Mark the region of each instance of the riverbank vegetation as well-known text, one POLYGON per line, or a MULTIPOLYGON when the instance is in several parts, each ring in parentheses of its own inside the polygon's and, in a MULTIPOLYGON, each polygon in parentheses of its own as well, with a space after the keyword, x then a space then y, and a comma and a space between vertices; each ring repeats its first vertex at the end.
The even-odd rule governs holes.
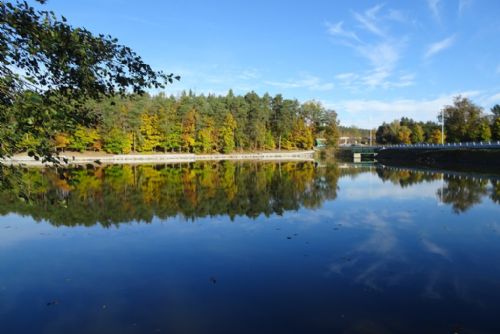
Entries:
MULTIPOLYGON (((500 140, 500 105, 495 105, 491 110, 491 114, 485 114, 482 108, 475 104, 467 98, 457 96, 454 100, 452 105, 446 105, 438 115, 439 122, 444 114, 444 130, 445 142, 453 143, 481 141, 500 140)), ((427 143, 441 143, 442 138, 441 127, 441 123, 432 122, 419 122, 404 117, 400 120, 396 120, 390 123, 384 123, 378 127, 376 134, 377 143, 382 144, 404 144, 427 143)))

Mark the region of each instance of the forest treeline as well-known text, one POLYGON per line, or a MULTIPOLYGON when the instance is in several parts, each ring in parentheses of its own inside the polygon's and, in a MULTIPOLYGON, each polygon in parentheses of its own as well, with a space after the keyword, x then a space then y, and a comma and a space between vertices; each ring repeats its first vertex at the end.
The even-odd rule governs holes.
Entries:
MULTIPOLYGON (((449 143, 483 141, 500 140, 500 105, 495 105, 491 110, 491 114, 488 115, 484 113, 483 109, 467 98, 457 96, 454 100, 452 105, 444 106, 442 111, 438 113, 438 121, 441 122, 442 115, 444 115, 444 141, 449 143)), ((432 121, 424 122, 418 122, 408 118, 404 117, 389 123, 384 123, 377 128, 376 135, 376 141, 380 144, 405 144, 428 143, 441 143, 442 137, 441 124, 432 121)))
MULTIPOLYGON (((54 149, 60 151, 69 150, 82 152, 88 150, 112 153, 147 152, 230 153, 234 151, 255 150, 303 150, 313 148, 316 138, 322 138, 330 145, 336 145, 338 138, 338 124, 336 111, 326 109, 319 102, 311 101, 300 103, 296 100, 283 98, 281 95, 271 96, 265 93, 262 97, 253 91, 242 96, 233 94, 230 90, 226 96, 204 95, 197 95, 189 91, 177 96, 155 95, 132 95, 125 97, 114 97, 89 102, 87 108, 96 121, 93 127, 78 126, 63 132, 56 133, 50 140, 54 149)), ((26 133, 17 148, 18 152, 30 151, 37 147, 44 138, 38 138, 26 133)))

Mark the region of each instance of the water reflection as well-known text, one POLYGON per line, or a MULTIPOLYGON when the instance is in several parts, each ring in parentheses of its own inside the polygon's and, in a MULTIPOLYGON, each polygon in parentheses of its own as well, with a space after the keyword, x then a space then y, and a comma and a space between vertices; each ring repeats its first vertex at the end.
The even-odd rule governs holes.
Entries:
POLYGON ((497 176, 397 168, 302 162, 263 163, 224 163, 150 166, 108 166, 71 169, 25 169, 10 172, 8 185, 0 193, 0 241, 0 329, 6 333, 330 333, 499 333, 497 304, 500 300, 500 263, 499 184, 497 176), (48 222, 35 223, 32 218, 48 222))
MULTIPOLYGON (((323 164, 308 162, 258 163, 210 162, 200 162, 190 164, 145 166, 129 165, 93 166, 68 169, 19 169, 5 173, 3 184, 10 184, 0 190, 0 214, 16 213, 30 216, 37 220, 46 220, 55 225, 92 225, 98 223, 104 226, 132 221, 151 222, 154 216, 163 219, 180 215, 188 219, 219 215, 256 217, 260 215, 282 214, 286 211, 297 210, 302 207, 312 209, 320 207, 325 200, 333 200, 337 197, 339 177, 353 179, 365 173, 376 175, 384 182, 388 181, 403 188, 409 188, 422 183, 435 183, 437 190, 431 194, 438 201, 451 206, 455 213, 463 213, 487 197, 500 204, 500 182, 497 176, 474 175, 459 173, 391 168, 378 165, 371 166, 341 165, 335 163, 323 164)), ((359 187, 360 192, 367 196, 366 191, 359 187)))

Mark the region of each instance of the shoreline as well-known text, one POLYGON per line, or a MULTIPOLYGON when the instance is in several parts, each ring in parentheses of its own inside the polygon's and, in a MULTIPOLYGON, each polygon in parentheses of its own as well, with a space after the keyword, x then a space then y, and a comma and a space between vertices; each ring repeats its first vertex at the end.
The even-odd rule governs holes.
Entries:
MULTIPOLYGON (((200 161, 223 161, 227 160, 240 161, 248 160, 261 161, 314 161, 315 150, 310 150, 306 151, 274 152, 239 153, 223 154, 197 154, 189 153, 141 154, 95 154, 87 155, 79 153, 73 154, 59 154, 60 164, 64 166, 90 164, 124 164, 169 163, 186 163, 200 161), (68 159, 67 163, 62 159, 68 159)), ((16 155, 10 158, 0 159, 0 164, 17 165, 38 166, 53 165, 53 163, 42 162, 26 155, 16 155)))

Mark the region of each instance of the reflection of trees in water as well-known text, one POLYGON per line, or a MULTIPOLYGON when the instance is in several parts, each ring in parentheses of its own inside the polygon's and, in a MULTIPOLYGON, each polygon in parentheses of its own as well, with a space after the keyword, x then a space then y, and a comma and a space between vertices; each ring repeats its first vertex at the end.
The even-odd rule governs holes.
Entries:
POLYGON ((452 205, 454 212, 459 213, 464 212, 476 204, 481 203, 482 197, 487 195, 487 190, 488 180, 480 180, 464 178, 459 179, 453 178, 445 178, 445 186, 441 189, 438 190, 438 194, 442 199, 443 203, 450 204, 452 205))
POLYGON ((377 175, 384 181, 388 181, 403 188, 417 184, 425 182, 430 182, 441 179, 441 173, 426 173, 418 171, 407 170, 403 169, 396 170, 396 169, 385 168, 381 166, 377 168, 377 175))
POLYGON ((492 192, 491 199, 496 203, 500 204, 500 181, 496 180, 492 182, 492 192))
POLYGON ((455 212, 460 213, 481 202, 482 197, 489 195, 493 201, 500 204, 500 181, 483 179, 445 177, 440 173, 378 167, 374 170, 370 168, 342 168, 330 163, 323 167, 317 167, 311 162, 254 163, 244 162, 199 162, 190 164, 147 166, 127 165, 69 169, 3 169, 4 176, 0 187, 0 215, 14 212, 31 216, 37 220, 45 219, 56 225, 92 225, 98 222, 105 226, 134 220, 150 222, 154 216, 165 218, 181 215, 188 219, 218 215, 258 217, 258 215, 282 214, 288 210, 296 210, 301 207, 318 208, 326 199, 335 199, 337 195, 337 182, 340 177, 355 176, 361 173, 374 172, 382 179, 404 188, 415 184, 443 179, 444 186, 436 192, 444 203, 450 204, 455 212))
POLYGON ((326 168, 316 168, 312 162, 255 163, 215 162, 199 162, 190 164, 151 166, 138 166, 128 165, 58 170, 52 169, 32 169, 16 170, 15 175, 21 180, 13 187, 0 191, 0 214, 14 212, 31 216, 37 220, 45 219, 56 225, 92 225, 99 222, 103 225, 107 225, 136 220, 150 222, 154 216, 165 218, 181 215, 189 219, 208 216, 219 215, 256 217, 261 214, 282 214, 288 210, 296 210, 302 206, 312 208, 319 207, 324 200, 337 198, 338 167, 329 164, 326 168))
POLYGON ((438 172, 418 171, 406 169, 396 169, 380 167, 376 171, 380 178, 385 181, 387 180, 404 188, 419 183, 435 181, 443 179, 444 185, 442 188, 437 190, 437 195, 444 203, 452 205, 454 212, 459 213, 464 212, 476 204, 481 203, 482 198, 489 195, 494 202, 500 203, 500 181, 496 180, 490 180, 486 178, 473 178, 465 176, 461 177, 443 176, 443 174, 438 172), (491 188, 488 187, 491 181, 491 188))

